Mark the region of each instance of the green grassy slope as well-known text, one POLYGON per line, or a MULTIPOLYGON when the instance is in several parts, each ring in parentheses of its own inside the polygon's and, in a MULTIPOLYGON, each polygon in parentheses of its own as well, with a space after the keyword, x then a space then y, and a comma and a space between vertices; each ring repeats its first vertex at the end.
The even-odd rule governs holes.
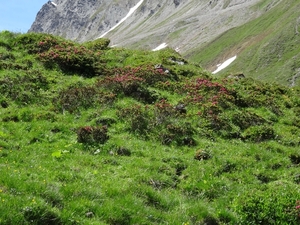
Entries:
POLYGON ((251 79, 215 79, 196 64, 189 63, 171 49, 155 52, 139 51, 108 47, 109 40, 102 39, 82 45, 46 34, 17 34, 2 31, 0 40, 0 224, 157 224, 299 224, 300 191, 299 187, 300 143, 300 89, 274 85, 251 79))
POLYGON ((220 73, 221 76, 230 73, 238 73, 242 72, 247 76, 266 81, 279 83, 292 86, 299 85, 300 79, 298 75, 300 66, 299 62, 300 58, 299 52, 300 48, 299 25, 300 25, 299 16, 300 2, 295 0, 291 1, 281 1, 274 7, 268 11, 268 5, 257 5, 258 8, 264 8, 267 12, 260 17, 240 27, 235 28, 228 31, 209 43, 188 53, 187 56, 191 55, 191 60, 198 62, 206 68, 213 70, 216 65, 235 55, 239 58, 229 67, 220 73))

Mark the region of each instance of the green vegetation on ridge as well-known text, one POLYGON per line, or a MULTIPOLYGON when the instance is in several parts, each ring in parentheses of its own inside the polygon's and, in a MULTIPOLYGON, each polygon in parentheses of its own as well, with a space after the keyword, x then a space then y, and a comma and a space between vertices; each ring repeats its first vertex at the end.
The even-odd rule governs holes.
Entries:
POLYGON ((110 41, 106 39, 80 44, 45 34, 16 34, 5 31, 0 34, 0 224, 149 224, 300 224, 300 176, 299 172, 300 158, 300 90, 265 83, 252 79, 216 79, 197 65, 188 62, 172 49, 150 52, 107 47, 110 41))

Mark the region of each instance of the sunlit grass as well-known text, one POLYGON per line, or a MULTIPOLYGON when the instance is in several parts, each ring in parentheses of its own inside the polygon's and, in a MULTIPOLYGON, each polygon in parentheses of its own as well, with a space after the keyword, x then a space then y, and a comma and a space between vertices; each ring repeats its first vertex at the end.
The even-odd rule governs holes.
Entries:
MULTIPOLYGON (((78 73, 65 72, 58 66, 49 69, 33 54, 29 54, 26 47, 18 45, 9 50, 0 48, 12 53, 16 59, 0 59, 0 65, 11 63, 12 68, 0 68, 0 93, 0 224, 194 224, 251 224, 256 218, 245 222, 248 214, 267 216, 270 225, 273 217, 284 206, 287 211, 276 219, 284 224, 287 218, 291 224, 298 224, 297 212, 293 211, 300 196, 296 188, 299 183, 299 125, 296 119, 299 115, 298 92, 284 87, 248 80, 231 82, 213 79, 199 67, 191 64, 179 65, 171 60, 183 60, 178 54, 169 49, 159 52, 152 53, 122 49, 102 49, 103 53, 101 60, 107 62, 102 74, 90 78, 78 73), (118 90, 119 81, 110 71, 115 67, 132 66, 143 79, 142 67, 152 68, 156 63, 161 63, 170 69, 170 74, 154 74, 158 82, 128 83, 118 90), (256 199, 254 189, 262 199, 264 210, 258 212, 250 206, 256 199), (113 77, 117 82, 106 86, 101 83, 106 77, 113 77), (33 65, 26 69, 18 68, 24 58, 33 65), (278 203, 272 212, 269 205, 274 202, 268 199, 273 194, 278 203), (271 133, 265 133, 261 127, 269 128, 271 133), (163 83, 166 75, 171 83, 163 83), (18 77, 26 77, 21 83, 18 77), (79 134, 80 129, 87 132, 79 134)), ((0 33, 0 40, 10 46, 16 36, 8 33, 0 33)), ((27 38, 37 38, 28 34, 27 38)))

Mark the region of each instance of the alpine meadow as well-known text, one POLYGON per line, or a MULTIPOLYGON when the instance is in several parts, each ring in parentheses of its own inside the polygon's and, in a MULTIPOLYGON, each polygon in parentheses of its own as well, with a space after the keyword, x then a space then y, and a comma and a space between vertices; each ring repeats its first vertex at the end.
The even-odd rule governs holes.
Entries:
POLYGON ((174 225, 201 224, 299 224, 300 220, 300 155, 299 151, 300 137, 300 89, 296 86, 292 88, 236 75, 224 78, 217 78, 196 64, 185 59, 178 53, 170 48, 157 51, 135 50, 123 48, 110 48, 108 39, 99 39, 81 44, 48 34, 27 33, 21 34, 4 31, 0 33, 0 192, 0 225, 31 224, 170 224, 174 225))

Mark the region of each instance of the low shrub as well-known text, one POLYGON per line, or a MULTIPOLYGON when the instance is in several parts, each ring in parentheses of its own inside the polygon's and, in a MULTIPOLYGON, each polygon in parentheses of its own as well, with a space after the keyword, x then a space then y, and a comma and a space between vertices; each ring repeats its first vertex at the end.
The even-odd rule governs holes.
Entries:
POLYGON ((98 82, 98 86, 103 87, 114 92, 118 94, 121 93, 125 94, 127 96, 131 96, 145 81, 144 79, 136 76, 134 72, 135 71, 131 71, 126 73, 122 72, 123 73, 117 73, 113 76, 108 76, 98 82))
POLYGON ((150 96, 149 92, 147 88, 159 82, 165 81, 168 79, 168 75, 158 70, 154 69, 154 66, 146 65, 147 66, 117 68, 109 71, 105 71, 107 76, 103 79, 99 79, 98 86, 104 87, 118 94, 122 93, 127 96, 136 97, 136 95, 142 96, 141 98, 148 102, 146 98, 150 96))
POLYGON ((79 143, 88 144, 103 144, 109 139, 107 126, 98 127, 84 126, 86 127, 82 127, 77 130, 77 140, 79 143))
POLYGON ((71 113, 78 111, 81 108, 86 108, 90 107, 96 102, 97 98, 97 93, 96 89, 92 86, 79 86, 75 85, 77 86, 72 86, 67 88, 67 89, 60 91, 57 98, 55 98, 53 102, 56 106, 64 111, 65 110, 71 113))
POLYGON ((17 46, 15 47, 21 49, 25 49, 27 50, 29 54, 34 54, 42 52, 47 51, 52 47, 58 44, 62 39, 49 34, 35 33, 29 33, 25 34, 19 35, 14 39, 14 46, 17 46))
POLYGON ((109 43, 110 45, 110 40, 106 38, 99 38, 93 41, 89 41, 85 43, 84 42, 84 46, 90 50, 95 51, 104 50, 108 49, 109 43))
POLYGON ((234 207, 237 214, 240 218, 240 224, 250 225, 263 224, 270 224, 268 225, 277 224, 289 224, 294 225, 299 224, 300 220, 299 213, 299 205, 298 203, 300 194, 298 185, 284 181, 275 181, 271 182, 259 190, 255 189, 247 192, 243 194, 234 200, 234 207))
POLYGON ((151 116, 149 108, 141 105, 135 104, 137 105, 133 105, 130 107, 123 108, 117 112, 118 116, 121 120, 127 120, 129 123, 129 130, 134 133, 136 133, 142 135, 146 135, 148 131, 150 131, 151 128, 149 126, 152 116, 151 116))
POLYGON ((155 103, 154 108, 154 112, 156 120, 155 124, 159 125, 160 124, 168 123, 172 118, 178 116, 176 115, 180 115, 180 111, 179 113, 174 106, 165 99, 161 99, 159 102, 155 103))
POLYGON ((179 146, 195 146, 196 142, 193 137, 194 131, 194 130, 190 123, 178 123, 172 122, 174 123, 165 124, 163 128, 159 130, 163 130, 160 132, 158 132, 159 137, 157 138, 161 139, 161 143, 169 145, 167 144, 175 143, 179 146))
POLYGON ((49 89, 49 83, 46 77, 38 73, 37 74, 33 73, 33 74, 28 73, 24 75, 19 75, 13 74, 5 76, 0 79, 0 94, 5 98, 14 101, 18 104, 25 105, 31 103, 42 103, 47 98, 42 98, 42 91, 49 89))
POLYGON ((247 111, 237 111, 233 113, 232 117, 232 121, 233 123, 241 128, 241 130, 244 130, 252 126, 256 126, 261 125, 267 122, 264 118, 261 117, 254 113, 247 111))
POLYGON ((227 101, 229 101, 231 97, 228 90, 225 86, 225 85, 220 82, 215 82, 208 79, 201 78, 197 78, 190 81, 186 83, 181 91, 181 92, 186 93, 187 93, 187 97, 185 98, 185 102, 196 104, 206 104, 211 103, 212 105, 219 106, 226 109, 227 101))
POLYGON ((100 42, 91 43, 87 44, 88 48, 82 45, 76 44, 74 42, 63 40, 62 38, 56 37, 52 35, 46 34, 42 34, 30 33, 28 34, 20 35, 14 40, 16 48, 25 49, 31 54, 37 55, 47 68, 54 68, 57 66, 62 70, 67 73, 78 73, 83 76, 87 77, 91 77, 96 76, 101 74, 103 70, 103 63, 100 57, 101 54, 99 49, 107 44, 100 42), (94 49, 98 49, 97 51, 94 49))
POLYGON ((255 142, 259 142, 273 139, 277 136, 273 127, 269 125, 261 125, 259 126, 252 126, 245 130, 242 134, 242 138, 245 140, 249 140, 255 142))

